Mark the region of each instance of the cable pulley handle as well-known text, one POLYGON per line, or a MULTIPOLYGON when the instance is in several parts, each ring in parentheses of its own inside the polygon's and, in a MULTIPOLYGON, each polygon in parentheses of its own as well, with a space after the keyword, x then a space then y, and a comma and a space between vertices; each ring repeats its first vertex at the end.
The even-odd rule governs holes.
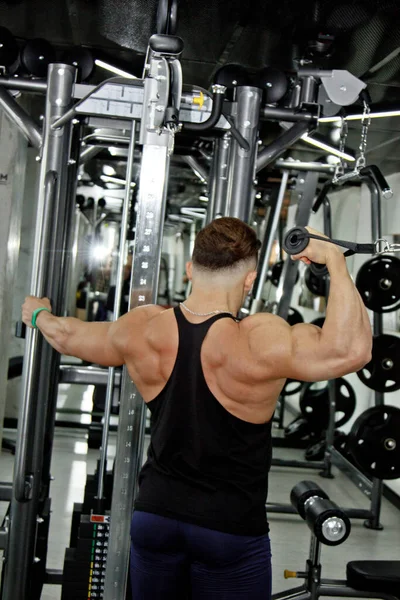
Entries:
POLYGON ((376 254, 376 244, 363 244, 319 236, 311 233, 304 227, 294 227, 286 235, 283 243, 283 247, 286 252, 291 255, 295 255, 300 253, 306 249, 310 239, 314 239, 334 244, 346 248, 345 256, 350 256, 354 254, 376 254))
MULTIPOLYGON (((307 248, 311 236, 305 227, 294 227, 287 233, 283 242, 283 249, 290 255, 295 255, 300 253, 307 248)), ((316 263, 312 262, 310 266, 311 271, 317 276, 325 276, 328 272, 326 265, 316 263)))

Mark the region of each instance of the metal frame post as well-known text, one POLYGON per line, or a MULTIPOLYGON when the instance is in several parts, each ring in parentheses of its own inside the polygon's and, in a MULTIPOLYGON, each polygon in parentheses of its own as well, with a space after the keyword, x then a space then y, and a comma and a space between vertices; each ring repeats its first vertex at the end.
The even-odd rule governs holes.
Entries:
MULTIPOLYGON (((143 145, 139 184, 135 241, 131 282, 131 308, 157 303, 159 276, 170 157, 174 146, 174 128, 165 126, 162 117, 152 108, 160 104, 159 96, 163 91, 170 68, 174 74, 173 83, 175 98, 181 95, 181 68, 177 58, 161 56, 151 52, 150 43, 147 76, 144 80, 144 96, 139 143, 143 145), (161 77, 159 72, 164 72, 165 76, 161 77)), ((114 484, 112 496, 110 531, 104 588, 104 597, 108 600, 120 600, 126 598, 130 545, 130 525, 134 502, 138 489, 138 477, 142 464, 146 416, 146 405, 124 367, 123 372, 116 457, 114 463, 114 484)))
MULTIPOLYGON (((128 225, 132 191, 131 182, 132 182, 135 146, 136 126, 136 121, 132 121, 129 149, 127 161, 126 180, 125 194, 122 213, 119 249, 119 258, 115 293, 113 317, 114 322, 119 318, 122 295, 124 264, 124 255, 126 246, 128 225)), ((108 439, 111 413, 114 390, 115 371, 115 367, 109 367, 108 374, 104 414, 104 423, 102 435, 100 463, 99 468, 97 497, 100 504, 103 499, 104 481, 106 466, 108 439)))
MULTIPOLYGON (((371 177, 365 180, 371 195, 371 226, 372 240, 380 239, 382 236, 381 201, 381 191, 377 184, 371 177)), ((373 477, 371 495, 371 517, 365 521, 364 525, 371 529, 382 530, 383 526, 380 523, 380 517, 383 489, 383 481, 373 477)), ((383 334, 383 321, 382 314, 374 312, 373 319, 373 330, 374 336, 383 334)), ((384 392, 375 391, 374 396, 376 406, 384 406, 384 392)))
POLYGON ((227 204, 228 175, 229 173, 230 157, 232 142, 232 138, 230 133, 226 133, 220 138, 216 139, 214 152, 213 163, 215 164, 215 168, 213 171, 213 176, 215 180, 215 186, 212 190, 214 197, 212 200, 213 207, 211 220, 218 217, 227 216, 227 212, 226 208, 227 204))
MULTIPOLYGON (((327 478, 333 478, 332 469, 332 460, 329 448, 333 446, 334 441, 336 404, 336 384, 335 380, 329 380, 328 385, 329 411, 329 420, 328 427, 325 433, 326 445, 323 462, 324 462, 324 467, 320 474, 320 476, 327 478)), ((324 232, 330 239, 332 236, 331 206, 329 199, 325 196, 323 210, 324 232)), ((330 283, 329 278, 326 279, 326 296, 328 299, 330 283)))
POLYGON ((282 178, 277 198, 269 216, 261 250, 260 263, 260 268, 257 281, 256 281, 254 298, 251 309, 251 314, 254 314, 260 310, 262 302, 262 294, 265 282, 267 277, 272 247, 275 237, 286 191, 289 177, 289 171, 283 171, 282 178))
MULTIPOLYGON (((287 319, 289 309, 296 280, 298 268, 298 261, 293 261, 289 258, 285 261, 277 292, 278 305, 277 314, 283 318, 287 319)), ((305 186, 300 191, 296 216, 296 225, 305 227, 308 223, 317 188, 319 175, 317 172, 308 172, 301 184, 305 186)))
MULTIPOLYGON (((23 600, 28 597, 33 598, 30 579, 34 563, 35 543, 43 458, 44 438, 49 395, 50 373, 57 369, 59 357, 35 330, 27 329, 22 385, 23 389, 19 414, 13 492, 10 510, 8 542, 5 554, 5 565, 3 573, 3 600, 23 600)), ((53 309, 56 314, 61 307, 59 303, 60 275, 60 253, 56 252, 57 234, 64 225, 63 221, 65 205, 65 174, 67 169, 71 126, 67 125, 58 130, 51 130, 51 124, 70 108, 76 69, 68 65, 51 64, 48 73, 48 84, 39 187, 31 286, 31 292, 38 296, 49 296, 53 303, 53 309)))
POLYGON ((252 214, 255 192, 254 186, 255 174, 255 165, 257 154, 257 141, 262 93, 261 89, 249 86, 242 86, 237 88, 236 103, 237 112, 235 120, 235 124, 238 131, 249 144, 249 151, 242 148, 236 140, 232 141, 232 148, 229 174, 227 203, 229 216, 238 218, 244 221, 249 221, 252 214))

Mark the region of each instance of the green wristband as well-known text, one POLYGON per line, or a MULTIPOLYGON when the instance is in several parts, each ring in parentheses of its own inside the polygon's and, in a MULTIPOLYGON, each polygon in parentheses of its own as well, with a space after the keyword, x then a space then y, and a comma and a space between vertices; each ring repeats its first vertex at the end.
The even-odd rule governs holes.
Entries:
POLYGON ((33 327, 33 328, 37 329, 36 321, 38 316, 41 311, 46 311, 50 313, 51 313, 51 310, 45 307, 41 307, 39 308, 34 310, 32 314, 31 323, 33 327))

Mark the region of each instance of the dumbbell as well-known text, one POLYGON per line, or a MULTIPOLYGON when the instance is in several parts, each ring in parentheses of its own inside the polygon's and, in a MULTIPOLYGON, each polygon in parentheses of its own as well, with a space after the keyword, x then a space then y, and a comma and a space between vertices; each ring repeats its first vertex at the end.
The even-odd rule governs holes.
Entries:
MULTIPOLYGON (((294 227, 288 231, 283 242, 283 248, 288 255, 297 255, 307 248, 310 239, 308 231, 305 227, 294 227)), ((324 265, 312 262, 310 268, 313 273, 318 276, 322 276, 328 273, 327 265, 324 265)))
POLYGON ((351 528, 350 521, 346 514, 333 502, 329 498, 325 492, 318 485, 311 481, 302 481, 293 488, 291 492, 291 503, 301 516, 306 522, 309 528, 318 541, 327 545, 334 546, 338 545, 344 542, 350 534, 351 528))

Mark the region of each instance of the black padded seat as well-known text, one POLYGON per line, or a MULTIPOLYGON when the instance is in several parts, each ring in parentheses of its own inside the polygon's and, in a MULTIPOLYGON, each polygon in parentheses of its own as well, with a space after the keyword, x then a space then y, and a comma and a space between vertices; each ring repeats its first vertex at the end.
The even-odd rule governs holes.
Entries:
POLYGON ((351 587, 358 590, 370 592, 382 592, 394 595, 400 597, 400 561, 352 561, 347 564, 347 584, 351 587))

